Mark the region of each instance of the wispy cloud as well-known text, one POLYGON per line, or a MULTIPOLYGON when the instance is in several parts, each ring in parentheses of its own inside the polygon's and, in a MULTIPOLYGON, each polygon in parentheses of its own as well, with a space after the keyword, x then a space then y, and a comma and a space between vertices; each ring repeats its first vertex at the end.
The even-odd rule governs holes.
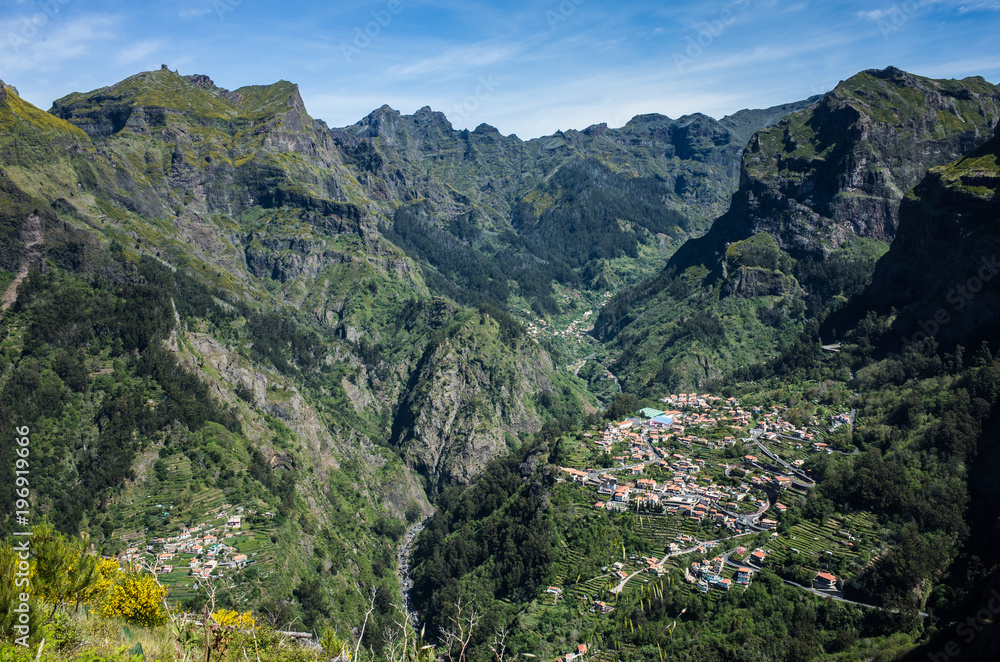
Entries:
POLYGON ((893 17, 900 14, 911 15, 919 11, 934 8, 946 11, 957 11, 959 15, 977 11, 995 11, 1000 10, 1000 0, 974 0, 970 1, 956 0, 915 0, 910 2, 894 4, 890 6, 878 9, 856 11, 855 16, 860 19, 875 22, 893 17))
POLYGON ((185 3, 188 5, 181 9, 178 14, 181 19, 190 19, 199 18, 213 12, 212 2, 208 0, 200 0, 193 3, 185 3))
POLYGON ((961 3, 958 7, 958 11, 961 13, 966 13, 979 10, 989 10, 993 11, 1000 10, 1000 0, 980 0, 980 1, 965 3, 961 3))
POLYGON ((41 107, 72 91, 98 88, 163 62, 186 73, 206 73, 226 88, 290 79, 299 84, 311 113, 335 126, 347 126, 385 103, 409 114, 426 105, 446 112, 457 126, 472 128, 481 121, 527 138, 604 121, 619 126, 636 114, 661 113, 674 117, 699 111, 717 117, 747 107, 764 107, 824 92, 861 70, 891 64, 924 76, 959 77, 978 74, 1000 81, 996 35, 1000 30, 1000 0, 845 0, 833 4, 800 0, 714 0, 702 4, 636 0, 618 4, 588 0, 405 0, 366 50, 346 67, 341 45, 387 10, 389 0, 332 3, 327 0, 270 3, 241 0, 178 0, 168 3, 141 0, 125 4, 120 0, 55 1, 8 0, 0 17, 0 76, 41 107), (60 8, 31 38, 13 48, 8 40, 34 13, 49 5, 60 8), (210 20, 220 5, 238 8, 221 20, 210 20), (483 79, 498 82, 485 94, 478 94, 483 79), (691 60, 679 67, 678 54, 691 60))
POLYGON ((161 50, 164 44, 163 40, 154 39, 141 41, 118 52, 116 56, 116 61, 120 64, 131 64, 141 60, 161 50))
POLYGON ((522 50, 518 44, 488 44, 484 43, 452 48, 439 55, 424 59, 412 64, 391 67, 388 71, 389 76, 396 78, 433 74, 445 74, 447 78, 463 76, 470 71, 485 68, 512 59, 522 50))
POLYGON ((877 21, 882 19, 893 12, 893 9, 884 10, 882 9, 875 9, 877 10, 863 11, 859 11, 855 13, 855 16, 863 20, 872 21, 877 21))
POLYGON ((116 37, 116 29, 121 23, 120 17, 112 15, 88 15, 53 22, 27 39, 23 38, 22 24, 19 20, 0 23, 0 38, 6 35, 4 46, 0 51, 0 71, 17 74, 34 73, 49 73, 58 70, 68 62, 85 60, 99 44, 108 42, 116 37), (9 35, 14 35, 21 38, 15 41, 9 35))

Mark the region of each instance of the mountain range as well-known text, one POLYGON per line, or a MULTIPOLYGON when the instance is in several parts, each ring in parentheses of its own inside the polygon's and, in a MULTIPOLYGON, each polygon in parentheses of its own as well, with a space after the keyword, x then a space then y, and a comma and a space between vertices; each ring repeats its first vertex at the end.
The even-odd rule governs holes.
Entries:
MULTIPOLYGON (((993 464, 997 393, 984 386, 992 355, 964 365, 962 349, 995 344, 999 328, 1000 88, 979 77, 939 81, 890 68, 860 72, 820 97, 725 117, 638 115, 618 129, 601 124, 525 141, 486 125, 457 131, 443 114, 425 107, 407 116, 385 105, 349 127, 333 128, 309 116, 296 85, 286 81, 225 91, 205 75, 183 75, 164 67, 91 92, 67 94, 43 112, 0 81, 0 435, 29 425, 39 464, 33 508, 69 535, 86 531, 95 545, 115 552, 129 538, 209 503, 242 502, 279 515, 271 540, 280 551, 274 570, 248 590, 255 605, 311 627, 329 617, 359 623, 367 605, 353 583, 376 587, 386 605, 398 591, 393 574, 403 529, 441 509, 455 529, 424 545, 422 556, 495 530, 498 513, 532 510, 510 540, 545 539, 552 482, 543 465, 561 433, 622 403, 823 370, 820 346, 852 356, 835 367, 850 379, 893 382, 917 355, 952 352, 900 384, 944 374, 967 390, 971 442, 936 446, 934 458, 972 493, 991 500, 998 491, 983 466, 964 472, 976 456, 993 464), (178 516, 149 509, 153 500, 181 504, 178 516), (463 489, 486 495, 481 503, 461 505, 463 489), (612 380, 619 393, 594 391, 597 379, 612 380), (462 510, 481 509, 483 530, 462 510)), ((877 462, 909 462, 902 439, 931 419, 885 413, 882 401, 868 403, 881 427, 866 430, 864 465, 881 439, 877 462)), ((830 480, 827 502, 890 511, 850 491, 825 464, 830 480)), ((942 561, 910 592, 927 608, 935 578, 953 570, 942 561)), ((932 529, 912 504, 885 515, 932 529)), ((968 530, 990 532, 995 512, 970 513, 968 530)), ((0 450, 0 475, 12 486, 12 449, 0 450)), ((987 552, 975 549, 984 577, 996 569, 987 552)), ((428 592, 423 608, 440 614, 444 598, 428 592)), ((1 491, 0 512, 13 513, 13 491, 1 491)), ((542 562, 525 570, 532 582, 546 577, 542 562)), ((960 527, 940 533, 957 542, 969 533, 960 527)), ((857 589, 876 592, 883 574, 857 589)))

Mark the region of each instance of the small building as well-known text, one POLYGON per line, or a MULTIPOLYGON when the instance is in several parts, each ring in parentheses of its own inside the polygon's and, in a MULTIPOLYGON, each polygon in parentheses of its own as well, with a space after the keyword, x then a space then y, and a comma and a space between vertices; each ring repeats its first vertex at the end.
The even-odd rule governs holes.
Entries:
POLYGON ((648 423, 651 428, 667 428, 673 425, 674 421, 672 417, 662 414, 650 419, 648 423))
POLYGON ((737 583, 746 585, 750 583, 753 572, 750 568, 746 567, 739 567, 737 574, 737 583))
POLYGON ((839 580, 836 576, 826 572, 819 572, 814 580, 814 587, 821 590, 831 590, 833 591, 838 590, 839 580))

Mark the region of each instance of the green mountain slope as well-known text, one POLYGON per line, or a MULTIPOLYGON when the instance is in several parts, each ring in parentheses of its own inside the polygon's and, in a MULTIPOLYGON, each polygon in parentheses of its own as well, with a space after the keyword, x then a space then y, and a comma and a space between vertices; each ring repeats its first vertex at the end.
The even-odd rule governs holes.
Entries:
MULTIPOLYGON (((797 462, 815 479, 815 486, 769 492, 767 508, 776 508, 777 530, 745 534, 738 541, 712 523, 699 530, 694 512, 663 512, 648 500, 618 511, 593 483, 566 476, 608 457, 596 444, 606 432, 599 427, 548 430, 533 451, 446 495, 417 544, 417 599, 429 622, 449 622, 463 599, 489 605, 489 614, 512 627, 507 640, 512 650, 559 655, 583 645, 637 659, 732 660, 993 659, 1000 645, 989 614, 1000 572, 997 555, 1000 485, 996 479, 1000 414, 1000 302, 995 289, 1000 169, 998 134, 952 163, 932 168, 902 202, 895 240, 875 266, 869 286, 826 322, 840 329, 838 351, 821 351, 813 329, 793 333, 779 360, 744 369, 755 381, 726 380, 714 393, 737 400, 755 416, 730 449, 717 441, 734 430, 721 421, 709 395, 696 406, 669 403, 697 419, 676 435, 658 430, 662 458, 695 457, 700 467, 685 489, 709 496, 741 482, 738 457, 754 453, 742 463, 752 475, 761 464, 759 450, 797 462), (804 591, 818 571, 843 578, 845 603, 804 591), (776 411, 815 438, 788 431, 768 442, 759 428, 773 418, 776 411), (719 555, 736 562, 711 571, 700 590, 692 566, 719 555), (719 587, 718 580, 743 564, 754 572, 749 587, 719 587), (829 414, 849 411, 850 425, 829 429, 829 414), (658 573, 644 571, 665 553, 676 553, 658 573), (690 547, 691 536, 720 544, 690 547), (763 561, 747 556, 757 546, 764 554, 763 561), (512 556, 514 538, 523 554, 512 556), (811 447, 806 438, 832 447, 811 447)), ((790 258, 767 233, 728 246, 726 263, 754 261, 756 269, 787 269, 790 258)), ((642 467, 642 478, 673 481, 686 470, 682 463, 658 474, 655 460, 642 467)), ((636 475, 627 476, 632 458, 607 470, 621 484, 642 488, 636 475)), ((470 644, 484 659, 493 640, 483 631, 470 644)), ((610 452, 623 453, 642 445, 622 439, 610 452)), ((677 297, 685 282, 675 279, 665 284, 677 297)))
MULTIPOLYGON (((617 130, 599 124, 580 131, 567 131, 525 142, 483 124, 474 131, 454 131, 443 114, 424 108, 407 117, 385 105, 354 125, 332 132, 359 180, 392 219, 385 231, 423 266, 425 278, 435 291, 473 302, 486 298, 503 306, 510 295, 534 303, 539 314, 554 313, 550 284, 553 279, 576 287, 604 289, 627 285, 608 263, 618 257, 635 256, 639 244, 656 247, 661 265, 684 239, 702 234, 708 222, 723 210, 737 183, 739 158, 746 141, 739 133, 702 114, 672 119, 656 114, 638 116, 617 130), (611 233, 595 251, 591 241, 597 229, 611 233), (437 248, 431 252, 419 239, 434 232, 437 248), (479 272, 492 273, 493 287, 483 287, 479 272), (600 206, 590 201, 609 197, 600 206), (587 208, 587 218, 581 217, 581 205, 587 208)), ((731 125, 740 129, 765 127, 779 110, 748 111, 731 125)), ((804 102, 781 107, 788 110, 804 107, 804 102)))
MULTIPOLYGON (((540 428, 548 416, 580 415, 591 401, 579 381, 557 370, 543 349, 501 310, 471 310, 430 296, 409 259, 378 233, 375 206, 362 196, 325 127, 309 118, 290 83, 225 93, 204 79, 161 70, 88 94, 63 98, 49 115, 22 101, 11 88, 0 87, 2 219, 3 361, 0 365, 0 404, 6 433, 15 425, 30 427, 40 482, 31 507, 69 533, 86 532, 110 553, 145 535, 168 535, 237 506, 258 513, 265 542, 258 549, 249 600, 284 622, 359 621, 364 598, 353 586, 383 595, 376 618, 389 618, 399 589, 392 570, 405 516, 420 517, 437 487, 471 478, 491 458, 540 428), (342 595, 335 604, 324 592, 342 595)), ((4 486, 13 486, 11 449, 5 446, 4 486)), ((180 600, 191 598, 189 579, 181 579, 180 600)), ((381 646, 377 628, 368 644, 381 646)), ((4 530, 13 525, 5 506, 4 530)))
POLYGON ((618 349, 617 369, 636 392, 660 382, 667 390, 698 385, 732 368, 768 358, 782 342, 790 342, 805 323, 838 306, 865 287, 874 264, 895 234, 903 194, 919 182, 928 169, 952 161, 988 140, 1000 115, 1000 91, 981 78, 935 81, 891 69, 863 72, 844 82, 813 105, 754 135, 743 158, 740 186, 728 210, 703 237, 686 242, 671 259, 663 273, 610 301, 595 324, 595 334, 618 349))

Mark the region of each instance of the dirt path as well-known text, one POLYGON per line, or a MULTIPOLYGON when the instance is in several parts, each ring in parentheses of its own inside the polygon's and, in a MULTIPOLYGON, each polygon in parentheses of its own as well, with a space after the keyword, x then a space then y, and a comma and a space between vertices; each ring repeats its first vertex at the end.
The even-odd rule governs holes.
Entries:
POLYGON ((40 262, 42 255, 42 246, 44 241, 41 217, 33 213, 26 218, 22 230, 25 240, 25 254, 19 270, 12 281, 3 294, 2 303, 0 307, 0 312, 8 310, 16 301, 19 287, 32 268, 40 262))

